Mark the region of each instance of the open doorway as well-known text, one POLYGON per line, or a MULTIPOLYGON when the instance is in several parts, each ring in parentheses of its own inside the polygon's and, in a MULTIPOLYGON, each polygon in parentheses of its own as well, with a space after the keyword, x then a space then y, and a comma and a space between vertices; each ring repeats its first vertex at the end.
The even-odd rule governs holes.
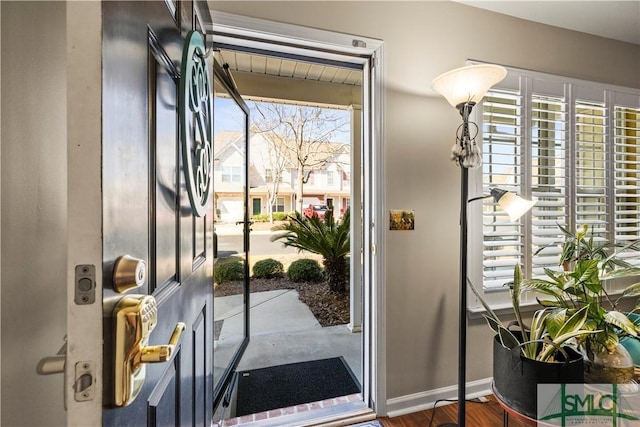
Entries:
MULTIPOLYGON (((250 114, 247 182, 249 195, 246 208, 251 214, 249 269, 251 275, 249 289, 249 344, 238 365, 227 398, 216 412, 216 421, 223 425, 236 423, 238 417, 262 419, 275 413, 294 412, 296 417, 305 417, 304 410, 320 408, 336 413, 368 409, 362 392, 364 379, 362 317, 362 208, 351 216, 351 206, 361 207, 363 70, 362 66, 346 63, 324 63, 309 57, 284 57, 277 52, 247 50, 239 46, 227 45, 215 52, 215 58, 225 69, 230 81, 249 106, 250 114), (292 221, 291 216, 312 226, 315 219, 326 227, 317 236, 346 227, 347 264, 343 266, 346 278, 343 288, 330 288, 326 279, 327 255, 313 247, 284 245, 277 238, 292 221)), ((223 243, 243 238, 237 224, 244 218, 240 195, 227 190, 240 179, 239 151, 234 123, 220 123, 214 135, 215 180, 216 230, 218 237, 218 266, 235 261, 223 243)), ((216 283, 215 305, 229 308, 242 291, 240 282, 216 283)), ((224 341, 224 328, 219 337, 224 341)))
MULTIPOLYGON (((383 176, 382 115, 382 42, 378 40, 318 30, 212 11, 214 25, 210 30, 215 50, 227 50, 282 59, 294 59, 318 65, 361 70, 361 105, 352 104, 352 133, 361 132, 354 140, 360 141, 359 149, 352 152, 352 165, 361 165, 359 173, 351 172, 351 184, 359 191, 352 191, 348 205, 353 213, 351 220, 351 249, 350 293, 358 297, 351 299, 349 327, 351 333, 360 331, 362 373, 360 399, 351 405, 341 405, 341 409, 317 410, 291 422, 296 425, 315 424, 364 421, 375 417, 375 410, 383 414, 386 409, 385 374, 386 368, 383 320, 385 311, 383 294, 384 261, 383 228, 385 213, 383 176)), ((239 72, 237 80, 229 70, 227 79, 235 86, 243 85, 239 72)), ((248 198, 246 204, 248 213, 258 207, 258 202, 248 198)), ((305 103, 305 90, 298 86, 298 103, 305 103)), ((289 425, 282 419, 271 423, 261 421, 260 425, 289 425)), ((314 100, 313 104, 332 105, 349 105, 349 103, 321 102, 314 100)), ((259 89, 273 89, 278 83, 259 85, 259 89)), ((353 94, 349 90, 342 93, 352 100, 353 94)), ((254 95, 267 98, 271 95, 262 93, 254 95)), ((233 397, 230 392, 224 399, 230 401, 233 397)), ((252 77, 263 75, 264 71, 252 77)))

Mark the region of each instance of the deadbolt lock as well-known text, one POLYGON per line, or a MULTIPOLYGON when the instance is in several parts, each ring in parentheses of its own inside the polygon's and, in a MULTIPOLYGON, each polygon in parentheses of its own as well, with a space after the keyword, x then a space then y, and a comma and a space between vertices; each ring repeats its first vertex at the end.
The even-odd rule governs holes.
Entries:
POLYGON ((149 337, 157 323, 157 307, 155 297, 148 295, 126 295, 119 301, 114 309, 115 327, 115 365, 114 369, 115 379, 114 389, 115 395, 114 402, 116 406, 126 406, 136 398, 145 382, 146 363, 160 363, 170 360, 175 348, 185 327, 184 323, 178 322, 167 345, 148 346, 149 337))
POLYGON ((113 276, 113 287, 116 292, 122 293, 130 289, 142 286, 146 279, 146 265, 144 261, 133 257, 129 255, 123 255, 117 259, 114 265, 113 276))

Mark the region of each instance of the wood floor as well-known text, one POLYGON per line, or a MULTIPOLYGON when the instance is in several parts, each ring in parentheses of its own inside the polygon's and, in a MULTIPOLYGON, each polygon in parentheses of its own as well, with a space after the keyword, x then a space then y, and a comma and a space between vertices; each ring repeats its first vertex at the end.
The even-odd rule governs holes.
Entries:
MULTIPOLYGON (((453 403, 445 406, 439 406, 433 410, 427 410, 392 418, 385 417, 377 419, 382 423, 384 427, 435 427, 442 423, 456 423, 457 419, 457 404, 453 403)), ((503 426, 503 411, 493 395, 487 397, 488 401, 483 403, 469 402, 466 403, 466 425, 470 427, 498 427, 503 426)), ((528 425, 510 417, 508 427, 524 427, 528 425)))

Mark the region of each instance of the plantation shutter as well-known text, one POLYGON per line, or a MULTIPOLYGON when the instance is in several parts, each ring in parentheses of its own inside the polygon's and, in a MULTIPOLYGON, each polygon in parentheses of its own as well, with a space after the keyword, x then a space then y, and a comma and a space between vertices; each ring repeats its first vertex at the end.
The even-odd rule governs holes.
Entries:
MULTIPOLYGON (((497 187, 536 201, 532 211, 513 224, 491 199, 484 199, 482 206, 482 227, 479 222, 480 212, 472 210, 470 280, 475 284, 481 281, 484 297, 493 306, 509 305, 509 294, 492 291, 509 289, 503 286, 513 280, 513 266, 521 264, 525 277, 544 277, 545 269, 560 270, 559 258, 565 237, 560 226, 574 232, 582 225, 588 224, 595 240, 609 240, 623 245, 640 239, 640 95, 638 90, 624 88, 620 91, 611 86, 523 70, 509 69, 506 79, 491 89, 477 109, 478 119, 482 132, 483 168, 471 174, 473 191, 488 194, 490 189, 497 187)), ((625 251, 622 256, 631 264, 640 266, 640 251, 625 251)), ((617 292, 625 283, 614 279, 607 284, 608 292, 617 292)), ((472 299, 469 306, 480 309, 480 302, 472 299)), ((522 295, 523 299, 534 301, 536 295, 522 295)))
POLYGON ((575 149, 575 194, 574 199, 576 228, 586 223, 590 228, 596 241, 610 238, 610 217, 608 209, 611 196, 608 186, 608 178, 607 173, 613 166, 612 161, 609 157, 607 135, 607 110, 603 98, 604 90, 595 91, 582 87, 577 87, 574 113, 575 127, 574 145, 575 149))
POLYGON ((532 79, 531 88, 531 106, 529 134, 531 138, 531 198, 537 202, 531 213, 531 264, 529 269, 524 268, 529 277, 543 277, 545 268, 559 270, 558 261, 564 236, 559 226, 567 227, 569 190, 568 185, 570 170, 568 166, 567 119, 568 115, 564 84, 550 82, 539 79, 532 79))
MULTIPOLYGON (((483 193, 488 194, 490 188, 496 187, 521 194, 523 165, 522 134, 522 98, 519 89, 493 89, 484 97, 482 120, 483 172, 483 193)), ((485 199, 483 203, 483 237, 482 241, 483 265, 483 288, 488 289, 500 288, 513 279, 513 267, 522 263, 523 249, 523 233, 520 223, 511 223, 505 213, 499 209, 492 199, 485 199)))
MULTIPOLYGON (((614 212, 615 220, 615 242, 622 244, 627 244, 640 238, 640 100, 636 97, 631 97, 619 94, 613 96, 613 130, 615 163, 614 176, 615 208, 614 212)), ((640 265, 640 251, 627 251, 620 255, 628 262, 634 265, 640 265)))

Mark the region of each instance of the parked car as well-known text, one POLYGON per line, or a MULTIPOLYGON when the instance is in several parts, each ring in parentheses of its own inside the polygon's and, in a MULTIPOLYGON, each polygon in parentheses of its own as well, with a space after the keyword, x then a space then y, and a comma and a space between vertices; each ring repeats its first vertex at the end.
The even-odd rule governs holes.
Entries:
POLYGON ((326 213, 330 211, 329 207, 326 205, 313 204, 309 204, 308 207, 304 208, 303 211, 304 215, 308 217, 316 216, 321 219, 324 219, 326 213))

